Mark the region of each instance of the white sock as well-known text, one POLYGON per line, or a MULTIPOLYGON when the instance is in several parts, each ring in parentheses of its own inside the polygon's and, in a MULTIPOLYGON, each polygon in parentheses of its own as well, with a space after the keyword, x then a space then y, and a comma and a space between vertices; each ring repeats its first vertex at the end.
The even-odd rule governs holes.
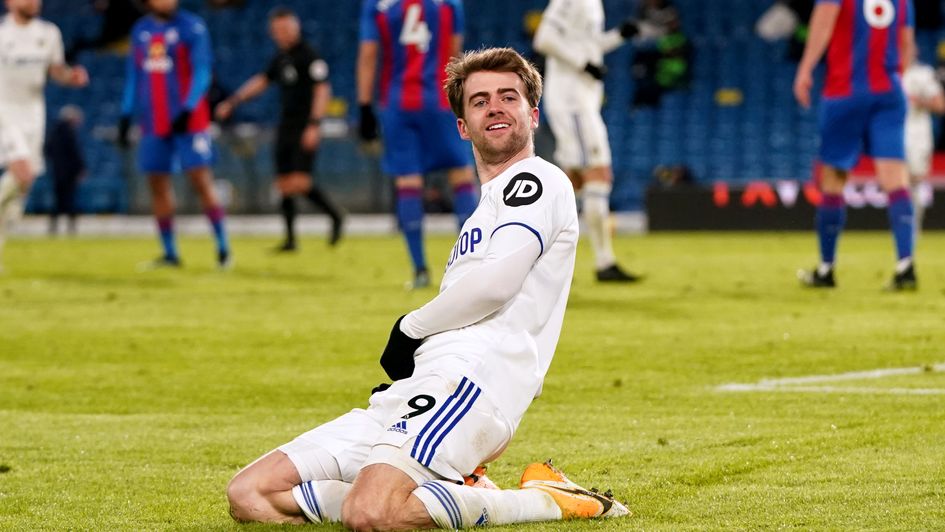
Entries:
POLYGON ((292 490, 292 494, 296 502, 307 518, 314 523, 341 522, 342 503, 353 485, 352 484, 337 480, 319 480, 317 481, 308 481, 296 486, 292 490))
POLYGON ((560 520, 562 515, 560 509, 550 495, 538 489, 506 490, 493 490, 460 485, 445 481, 429 481, 420 485, 412 494, 419 498, 438 527, 445 529, 458 529, 489 525, 497 525, 541 521, 560 520))
POLYGON ((4 221, 13 222, 17 220, 22 216, 23 208, 23 198, 24 194, 12 173, 8 170, 0 176, 0 220, 4 221))
POLYGON ((898 260, 895 269, 895 273, 901 273, 908 269, 911 266, 913 261, 911 255, 910 257, 906 257, 902 259, 898 260))
POLYGON ((616 260, 614 255, 611 236, 607 226, 609 219, 609 198, 612 186, 608 183, 599 181, 591 181, 585 183, 583 187, 583 215, 595 256, 596 267, 599 271, 615 264, 616 260))
POLYGON ((817 269, 817 273, 822 276, 827 274, 833 267, 832 263, 821 262, 817 269))

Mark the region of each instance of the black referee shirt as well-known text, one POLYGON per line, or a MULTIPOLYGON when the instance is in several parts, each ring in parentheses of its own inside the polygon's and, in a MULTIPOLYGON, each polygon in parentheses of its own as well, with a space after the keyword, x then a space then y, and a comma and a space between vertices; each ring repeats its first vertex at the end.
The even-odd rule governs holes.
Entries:
POLYGON ((302 40, 289 50, 279 52, 271 61, 265 73, 269 81, 279 84, 281 91, 281 114, 279 127, 286 129, 303 129, 311 116, 314 85, 327 81, 329 74, 327 63, 322 59, 316 50, 302 40))

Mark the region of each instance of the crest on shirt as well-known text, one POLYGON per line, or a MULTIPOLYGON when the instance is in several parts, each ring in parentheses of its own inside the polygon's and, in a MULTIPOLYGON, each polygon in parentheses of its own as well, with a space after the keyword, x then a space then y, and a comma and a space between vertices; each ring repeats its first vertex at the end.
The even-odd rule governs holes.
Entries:
POLYGON ((514 207, 529 205, 535 203, 541 196, 543 189, 541 182, 535 175, 527 172, 522 172, 513 177, 503 191, 503 201, 507 206, 514 207))
POLYGON ((283 81, 287 84, 295 83, 298 78, 298 74, 294 66, 290 64, 288 64, 283 67, 282 74, 283 81))
POLYGON ((167 49, 163 42, 157 41, 153 41, 149 44, 147 57, 143 63, 143 69, 148 72, 152 72, 165 73, 170 71, 173 66, 173 62, 167 54, 167 49))

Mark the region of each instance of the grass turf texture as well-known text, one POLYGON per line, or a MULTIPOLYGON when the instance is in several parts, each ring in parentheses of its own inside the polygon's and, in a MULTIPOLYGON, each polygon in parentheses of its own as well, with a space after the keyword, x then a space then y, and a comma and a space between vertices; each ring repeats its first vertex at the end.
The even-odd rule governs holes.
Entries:
MULTIPOLYGON (((892 270, 892 246, 887 233, 847 233, 841 242, 838 290, 814 291, 799 288, 794 271, 815 262, 815 241, 810 234, 704 234, 620 238, 616 245, 626 264, 650 277, 639 287, 593 284, 588 246, 582 243, 563 334, 541 398, 534 403, 509 449, 490 469, 490 478, 512 488, 526 463, 551 458, 579 484, 611 489, 636 513, 631 519, 515 526, 513 530, 856 529, 945 529, 945 397, 873 393, 719 392, 713 388, 724 383, 945 362, 945 234, 926 233, 920 241, 920 292, 893 295, 879 291, 892 270)), ((303 250, 295 256, 268 256, 271 240, 236 239, 234 271, 216 273, 208 239, 183 239, 184 270, 136 273, 136 263, 155 254, 153 239, 13 240, 5 253, 7 271, 0 284, 0 529, 115 529, 268 530, 280 527, 235 525, 227 515, 224 487, 239 467, 309 428, 366 402, 371 387, 384 379, 376 362, 394 318, 431 298, 435 291, 403 292, 409 268, 399 238, 349 238, 336 250, 327 250, 321 240, 303 239, 303 250)), ((945 373, 835 384, 836 386, 945 388, 945 373)), ((453 242, 445 237, 428 239, 431 264, 441 264, 453 242)))

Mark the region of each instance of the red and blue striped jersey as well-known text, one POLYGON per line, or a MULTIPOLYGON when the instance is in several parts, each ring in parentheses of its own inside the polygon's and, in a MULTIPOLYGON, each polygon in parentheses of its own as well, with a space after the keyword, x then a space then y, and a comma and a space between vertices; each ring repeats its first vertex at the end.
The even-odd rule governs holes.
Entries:
POLYGON ((378 42, 382 58, 379 85, 380 106, 384 108, 392 107, 400 110, 449 109, 449 103, 443 87, 445 79, 445 67, 451 56, 453 38, 463 33, 464 19, 461 0, 363 0, 360 26, 360 41, 378 42))
POLYGON ((904 26, 912 27, 914 15, 910 0, 817 0, 818 4, 828 2, 840 5, 840 11, 827 51, 827 73, 823 93, 824 97, 844 97, 858 94, 887 92, 900 85, 901 63, 901 37, 904 26))
POLYGON ((147 16, 140 19, 131 30, 131 49, 127 62, 127 74, 121 112, 124 117, 133 113, 144 134, 170 136, 173 119, 183 110, 192 111, 188 132, 201 132, 209 126, 210 116, 206 95, 211 83, 212 51, 206 25, 199 16, 179 9, 169 21, 162 21, 153 16, 147 16))

